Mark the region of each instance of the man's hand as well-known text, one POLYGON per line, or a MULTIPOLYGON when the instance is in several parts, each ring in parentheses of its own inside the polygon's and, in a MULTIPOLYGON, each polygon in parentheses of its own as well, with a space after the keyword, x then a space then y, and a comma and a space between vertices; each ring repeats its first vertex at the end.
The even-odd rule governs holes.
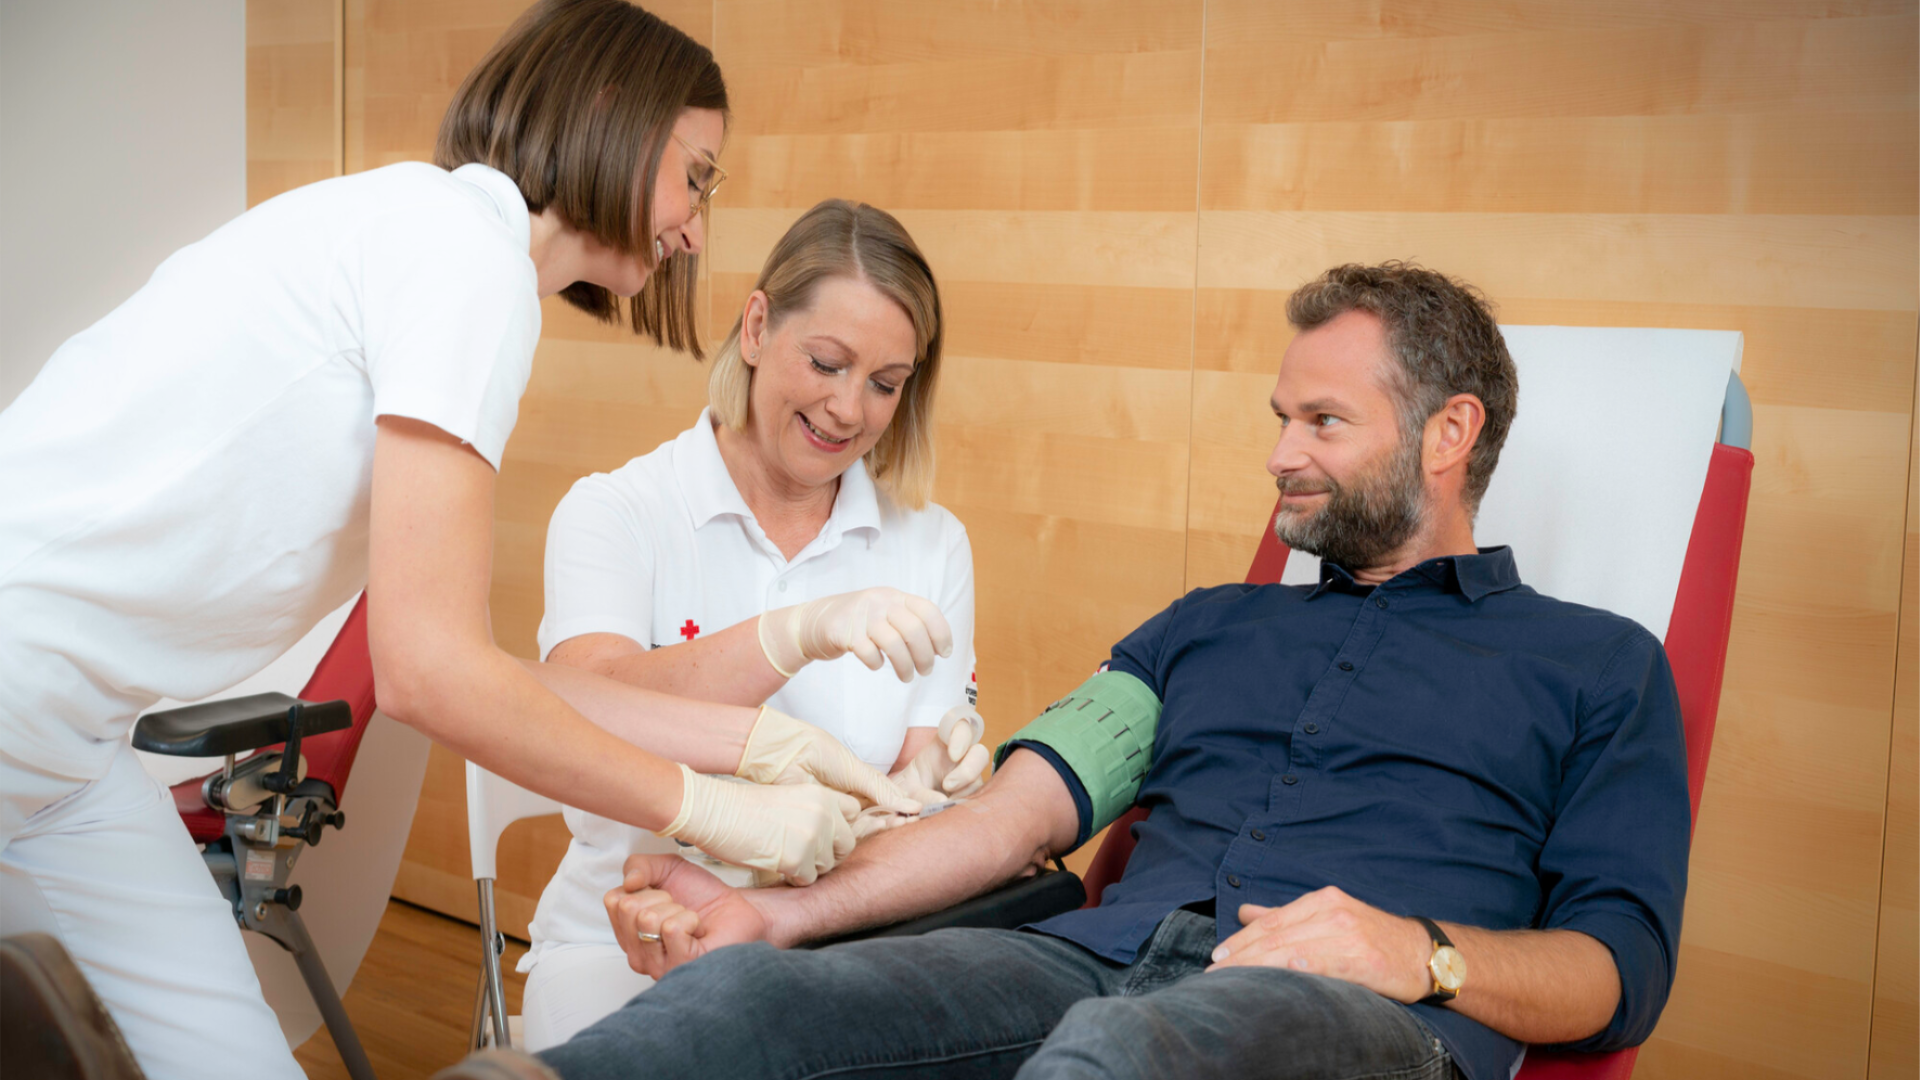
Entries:
POLYGON ((751 893, 726 886, 718 878, 677 855, 635 855, 626 860, 623 884, 607 893, 604 899, 610 922, 633 971, 658 979, 671 969, 727 945, 767 939, 767 921, 747 898, 751 893))
POLYGON ((1416 1002, 1431 993, 1432 983, 1427 964, 1433 948, 1427 931, 1413 919, 1392 915, 1352 898, 1336 887, 1329 886, 1304 895, 1277 909, 1243 903, 1238 912, 1243 927, 1214 950, 1212 969, 1234 966, 1272 966, 1327 976, 1350 982, 1402 1003, 1416 1002))

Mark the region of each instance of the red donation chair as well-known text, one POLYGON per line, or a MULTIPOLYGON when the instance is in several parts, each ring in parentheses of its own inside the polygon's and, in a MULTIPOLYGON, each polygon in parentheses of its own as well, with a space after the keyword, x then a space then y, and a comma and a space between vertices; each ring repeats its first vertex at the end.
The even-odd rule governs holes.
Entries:
MULTIPOLYGON (((1665 645, 1674 674, 1685 731, 1692 816, 1697 819, 1719 704, 1754 456, 1749 452, 1751 416, 1744 389, 1735 375, 1729 386, 1719 443, 1712 448, 1708 472, 1687 547, 1665 645)), ((1584 1054, 1530 1049, 1516 1080, 1629 1080, 1638 1053, 1638 1047, 1604 1054, 1584 1054)), ((1113 823, 1086 874, 1087 906, 1097 906, 1106 887, 1120 878, 1136 839, 1131 827, 1147 815, 1137 807, 1113 823)), ((1290 551, 1275 538, 1271 515, 1245 580, 1253 585, 1279 582, 1290 551)))
POLYGON ((301 890, 288 879, 301 853, 321 840, 323 828, 342 829, 346 820, 338 807, 362 739, 375 710, 373 674, 367 641, 366 598, 363 593, 297 699, 277 692, 216 701, 147 714, 136 724, 133 745, 142 751, 179 756, 226 756, 221 771, 175 785, 171 794, 193 841, 204 846, 204 858, 241 928, 266 935, 292 954, 352 1080, 374 1080, 371 1066, 300 915, 301 890))

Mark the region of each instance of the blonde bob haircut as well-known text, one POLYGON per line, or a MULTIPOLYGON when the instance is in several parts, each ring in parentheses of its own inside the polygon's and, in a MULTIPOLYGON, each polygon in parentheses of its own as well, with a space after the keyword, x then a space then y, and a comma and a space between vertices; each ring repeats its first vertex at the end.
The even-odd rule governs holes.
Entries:
MULTIPOLYGON (((844 277, 866 282, 901 307, 914 325, 917 352, 913 371, 901 386, 901 401, 889 426, 863 460, 876 485, 894 503, 917 510, 926 506, 934 483, 933 409, 942 345, 943 326, 939 294, 931 268, 904 227, 892 215, 866 204, 831 198, 816 205, 800 217, 781 238, 766 261, 754 289, 767 295, 767 325, 770 330, 788 315, 808 308, 821 281, 844 277)), ((748 425, 754 368, 741 355, 742 314, 717 352, 709 379, 709 400, 715 418, 737 432, 748 425)))
MULTIPOLYGON (((637 256, 651 270, 645 286, 629 303, 632 329, 674 349, 702 355, 695 324, 696 256, 684 253, 654 265, 652 207, 656 174, 675 123, 685 108, 728 110, 726 86, 711 51, 656 16, 624 0, 543 0, 524 12, 469 74, 449 105, 437 137, 433 163, 448 170, 470 163, 483 163, 511 177, 534 215, 552 207, 568 225, 625 254, 637 256)), ((561 293, 570 304, 605 322, 618 320, 620 299, 603 287, 576 281, 561 293)))

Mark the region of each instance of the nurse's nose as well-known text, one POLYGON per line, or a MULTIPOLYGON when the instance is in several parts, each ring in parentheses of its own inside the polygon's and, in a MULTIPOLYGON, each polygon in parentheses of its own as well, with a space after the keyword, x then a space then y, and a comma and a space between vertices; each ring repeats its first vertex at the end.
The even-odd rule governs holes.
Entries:
POLYGON ((835 390, 826 403, 828 413, 836 423, 852 428, 859 424, 862 416, 860 396, 864 381, 851 377, 854 373, 849 369, 849 377, 836 386, 835 390))
POLYGON ((691 254, 698 255, 704 250, 705 219, 703 214, 696 212, 679 230, 681 249, 691 254))

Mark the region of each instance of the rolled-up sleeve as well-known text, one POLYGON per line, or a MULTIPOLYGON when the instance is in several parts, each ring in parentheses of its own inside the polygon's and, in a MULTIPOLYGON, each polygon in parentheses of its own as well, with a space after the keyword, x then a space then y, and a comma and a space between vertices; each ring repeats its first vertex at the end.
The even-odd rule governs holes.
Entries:
POLYGON ((1660 644, 1642 629, 1620 645, 1586 697, 1574 743, 1565 762, 1560 803, 1538 865, 1546 896, 1538 926, 1583 932, 1609 948, 1619 973, 1621 996, 1614 1017, 1604 1030, 1569 1047, 1601 1052, 1636 1045, 1649 1036, 1665 1004, 1674 979, 1685 889, 1691 823, 1684 732, 1671 670, 1660 644))

